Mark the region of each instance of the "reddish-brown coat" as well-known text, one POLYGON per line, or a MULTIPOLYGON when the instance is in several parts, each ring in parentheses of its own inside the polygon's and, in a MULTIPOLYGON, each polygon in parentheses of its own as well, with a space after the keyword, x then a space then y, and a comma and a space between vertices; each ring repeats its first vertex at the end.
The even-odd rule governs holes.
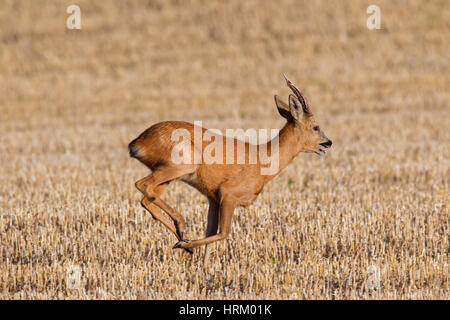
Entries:
MULTIPOLYGON (((249 164, 248 158, 250 145, 245 142, 246 160, 244 164, 226 164, 226 143, 224 143, 224 164, 208 164, 203 161, 198 164, 194 164, 194 157, 192 153, 190 164, 175 164, 171 157, 173 147, 180 142, 172 140, 172 132, 177 129, 185 129, 190 133, 192 150, 194 150, 194 125, 188 122, 176 121, 170 121, 158 123, 145 130, 139 137, 130 143, 130 154, 153 171, 150 175, 136 182, 136 187, 143 193, 144 197, 141 203, 155 218, 159 220, 175 234, 179 241, 175 247, 189 249, 223 239, 230 233, 232 216, 236 206, 247 206, 251 204, 262 190, 265 184, 278 174, 299 152, 318 152, 331 146, 331 142, 316 125, 306 101, 298 90, 290 81, 286 79, 288 85, 296 95, 289 96, 289 105, 285 104, 276 95, 275 100, 280 114, 287 119, 287 123, 279 132, 279 164, 277 172, 271 175, 261 175, 261 169, 262 165, 258 155, 257 164, 249 164), (182 215, 160 199, 160 195, 169 182, 177 179, 182 180, 195 188, 208 198, 210 205, 206 235, 205 239, 188 241, 183 238, 185 223, 182 215), (173 219, 173 225, 162 215, 158 208, 166 212, 173 219), (220 225, 219 233, 216 232, 220 225)), ((203 155, 203 151, 211 142, 202 140, 202 150, 196 150, 203 155)), ((237 154, 237 140, 233 139, 233 144, 235 159, 237 154)), ((272 141, 268 141, 267 150, 270 154, 272 141)), ((202 127, 202 135, 207 130, 202 127)))

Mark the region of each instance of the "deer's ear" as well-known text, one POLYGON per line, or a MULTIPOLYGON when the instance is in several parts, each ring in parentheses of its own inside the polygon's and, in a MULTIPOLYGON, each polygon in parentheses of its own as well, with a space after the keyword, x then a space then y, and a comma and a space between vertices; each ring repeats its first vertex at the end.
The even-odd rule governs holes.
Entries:
POLYGON ((291 112, 289 106, 284 102, 283 102, 279 96, 275 95, 274 97, 277 108, 280 115, 289 121, 293 120, 292 119, 291 112))
POLYGON ((300 102, 297 97, 292 94, 290 94, 289 97, 289 107, 291 116, 296 120, 298 120, 301 114, 302 110, 302 106, 300 102))

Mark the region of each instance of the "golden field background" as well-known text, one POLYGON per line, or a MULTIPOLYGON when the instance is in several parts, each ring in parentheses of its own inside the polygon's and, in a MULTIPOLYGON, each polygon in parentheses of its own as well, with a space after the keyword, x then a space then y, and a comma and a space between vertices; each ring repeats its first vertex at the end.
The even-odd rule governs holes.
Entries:
MULTIPOLYGON (((82 30, 66 30, 67 8, 73 1, 0 0, 0 299, 6 299, 337 299, 449 299, 449 211, 450 71, 449 64, 450 6, 447 1, 235 1, 77 1, 82 13, 82 30), (197 249, 192 257, 180 250, 171 251, 177 239, 146 213, 139 203, 141 197, 133 183, 148 173, 145 167, 128 157, 127 143, 150 125, 163 120, 201 120, 207 128, 281 128, 283 121, 275 109, 273 94, 288 96, 282 73, 286 73, 304 92, 321 127, 334 143, 326 159, 301 153, 278 177, 269 183, 250 209, 235 211, 231 237, 214 245, 208 269, 202 264, 203 249, 197 249), (382 30, 366 29, 366 7, 371 4, 380 5, 382 30), (379 289, 369 286, 375 270, 379 270, 379 289)), ((162 197, 184 214, 190 239, 203 237, 207 208, 206 199, 187 185, 175 181, 162 197)))

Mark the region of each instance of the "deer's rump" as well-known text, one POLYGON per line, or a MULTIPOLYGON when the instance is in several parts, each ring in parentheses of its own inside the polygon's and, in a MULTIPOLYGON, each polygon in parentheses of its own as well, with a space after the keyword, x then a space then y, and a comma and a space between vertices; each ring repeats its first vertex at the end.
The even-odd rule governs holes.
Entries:
POLYGON ((140 134, 137 138, 130 142, 128 146, 130 157, 135 158, 153 170, 157 166, 171 163, 171 157, 173 146, 179 142, 172 140, 172 132, 177 129, 183 129, 188 131, 192 138, 194 133, 194 125, 190 123, 181 121, 167 121, 165 122, 161 122, 153 125, 140 134))

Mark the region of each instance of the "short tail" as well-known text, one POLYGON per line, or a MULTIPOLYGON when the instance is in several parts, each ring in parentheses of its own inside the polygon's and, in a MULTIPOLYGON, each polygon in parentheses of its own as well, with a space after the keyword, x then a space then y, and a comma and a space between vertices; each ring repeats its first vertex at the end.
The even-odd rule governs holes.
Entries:
POLYGON ((134 158, 138 158, 139 153, 139 149, 136 145, 136 143, 139 138, 135 138, 128 146, 129 152, 130 157, 134 158))

